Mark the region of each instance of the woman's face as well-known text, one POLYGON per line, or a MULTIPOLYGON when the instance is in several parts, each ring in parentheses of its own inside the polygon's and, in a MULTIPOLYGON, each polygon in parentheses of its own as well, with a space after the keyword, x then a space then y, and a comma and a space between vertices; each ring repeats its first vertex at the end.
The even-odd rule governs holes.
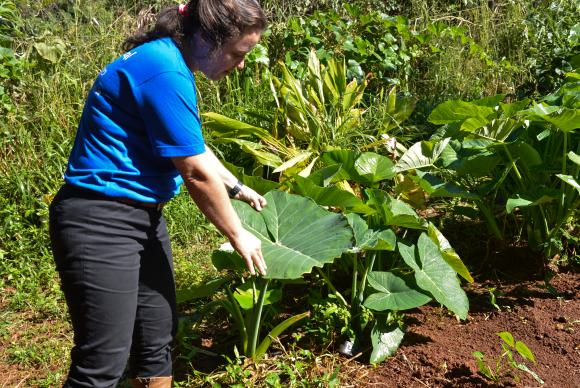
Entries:
POLYGON ((245 55, 252 50, 261 38, 261 30, 252 30, 242 35, 227 42, 215 52, 211 53, 211 47, 200 37, 195 38, 195 46, 190 60, 192 69, 203 72, 210 80, 220 80, 229 74, 235 69, 243 69, 245 55))

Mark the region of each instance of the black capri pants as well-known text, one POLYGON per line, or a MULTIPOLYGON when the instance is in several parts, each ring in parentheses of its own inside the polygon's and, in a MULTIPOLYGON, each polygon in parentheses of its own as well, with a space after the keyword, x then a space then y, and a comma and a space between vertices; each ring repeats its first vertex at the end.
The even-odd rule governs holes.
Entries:
POLYGON ((50 233, 53 253, 71 318, 74 334, 74 346, 71 352, 71 365, 65 387, 115 387, 123 374, 129 359, 129 377, 147 377, 168 376, 172 375, 171 344, 176 327, 176 304, 172 257, 166 224, 160 210, 118 202, 95 192, 66 184, 60 190, 50 206, 50 233))

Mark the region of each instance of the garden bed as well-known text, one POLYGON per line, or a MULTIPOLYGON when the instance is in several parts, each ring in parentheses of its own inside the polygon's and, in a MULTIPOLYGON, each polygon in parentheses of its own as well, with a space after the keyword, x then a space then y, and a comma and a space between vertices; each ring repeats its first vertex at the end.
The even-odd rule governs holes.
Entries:
MULTIPOLYGON (((580 275, 576 273, 564 273, 556 276, 550 284, 561 294, 556 298, 545 289, 543 281, 492 282, 488 281, 472 285, 468 292, 471 304, 470 316, 466 322, 460 322, 443 310, 429 305, 407 312, 408 334, 396 355, 375 369, 365 369, 356 376, 359 386, 412 387, 475 387, 488 386, 492 383, 479 375, 472 352, 479 351, 496 359, 501 353, 500 339, 495 333, 505 331, 511 332, 516 340, 524 341, 535 354, 538 363, 530 366, 545 382, 547 387, 580 387, 580 275), (490 294, 488 290, 496 286, 497 304, 502 311, 497 310, 490 302, 490 294)), ((521 372, 522 381, 517 385, 512 378, 502 378, 498 386, 539 386, 539 384, 525 373, 521 372)))

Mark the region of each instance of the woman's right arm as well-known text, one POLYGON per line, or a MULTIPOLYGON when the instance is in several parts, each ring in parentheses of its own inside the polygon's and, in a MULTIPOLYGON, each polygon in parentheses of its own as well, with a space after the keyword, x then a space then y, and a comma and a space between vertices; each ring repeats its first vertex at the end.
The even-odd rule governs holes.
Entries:
POLYGON ((212 156, 206 152, 195 156, 177 157, 172 158, 173 163, 180 172, 190 195, 199 208, 206 216, 230 241, 235 250, 243 257, 251 274, 255 274, 254 265, 262 275, 266 275, 266 267, 261 250, 261 243, 259 239, 243 228, 239 219, 231 204, 223 182, 218 174, 212 167, 213 163, 212 156))

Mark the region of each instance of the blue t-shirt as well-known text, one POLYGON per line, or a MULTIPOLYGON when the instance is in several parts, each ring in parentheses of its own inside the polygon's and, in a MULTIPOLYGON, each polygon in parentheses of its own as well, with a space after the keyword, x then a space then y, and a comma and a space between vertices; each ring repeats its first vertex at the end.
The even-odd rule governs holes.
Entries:
POLYGON ((165 202, 177 194, 182 183, 182 179, 172 162, 170 157, 189 156, 204 153, 205 149, 197 103, 195 80, 179 50, 171 38, 162 38, 142 45, 131 50, 107 66, 97 78, 87 98, 65 176, 65 182, 99 192, 108 196, 129 198, 141 202, 165 202))

